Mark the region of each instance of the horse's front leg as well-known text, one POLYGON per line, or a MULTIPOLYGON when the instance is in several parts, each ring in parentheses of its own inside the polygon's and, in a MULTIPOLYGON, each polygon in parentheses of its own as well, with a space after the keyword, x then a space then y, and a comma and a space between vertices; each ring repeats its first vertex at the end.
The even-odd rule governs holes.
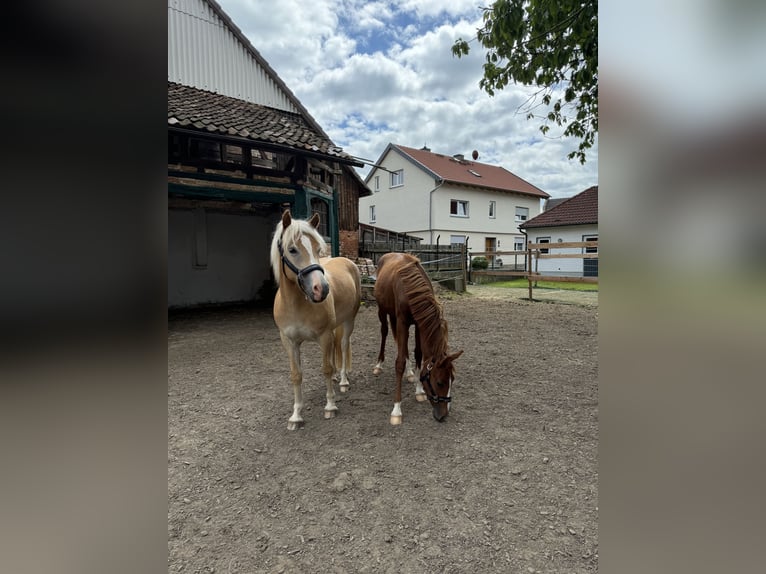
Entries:
POLYGON ((382 366, 385 356, 385 345, 388 332, 388 320, 387 315, 383 310, 379 309, 378 314, 380 325, 381 343, 377 363, 373 369, 373 375, 378 376, 382 371, 382 366))
POLYGON ((421 383, 420 378, 422 359, 422 353, 420 335, 419 329, 416 324, 415 329, 415 346, 414 353, 417 376, 414 372, 412 378, 408 380, 415 383, 415 397, 418 402, 423 402, 427 400, 426 394, 421 383))
POLYGON ((395 371, 396 381, 394 406, 390 416, 390 425, 400 425, 402 422, 402 417, 401 404, 402 400, 401 385, 406 363, 407 363, 408 351, 407 345, 408 341, 408 328, 402 320, 398 325, 404 325, 404 328, 398 331, 396 336, 397 348, 397 357, 395 363, 395 371))
POLYGON ((293 414, 288 420, 288 430, 296 430, 304 427, 304 422, 301 413, 303 407, 302 386, 302 376, 300 346, 300 342, 293 341, 280 334, 284 348, 286 349, 290 362, 290 375, 294 396, 293 414))
POLYGON ((335 372, 334 358, 335 350, 335 336, 333 331, 328 331, 322 335, 319 342, 322 350, 323 360, 322 370, 324 375, 327 389, 326 394, 327 402, 324 409, 324 415, 326 419, 334 418, 338 411, 335 401, 335 393, 334 389, 333 376, 335 372))

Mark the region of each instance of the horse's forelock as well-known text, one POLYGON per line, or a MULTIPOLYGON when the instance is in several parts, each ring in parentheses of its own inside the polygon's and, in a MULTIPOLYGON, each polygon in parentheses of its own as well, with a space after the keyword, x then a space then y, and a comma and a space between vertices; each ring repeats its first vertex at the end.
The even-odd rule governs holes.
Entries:
POLYGON ((287 228, 283 228, 281 220, 276 227, 271 247, 271 263, 276 283, 279 284, 280 276, 281 257, 278 246, 280 238, 283 245, 297 243, 304 234, 312 238, 318 243, 320 256, 325 255, 328 250, 326 242, 319 232, 310 224, 306 221, 302 220, 293 220, 287 228))
POLYGON ((309 222, 302 220, 293 220, 292 224, 284 231, 283 239, 283 244, 295 242, 298 242, 301 236, 308 236, 314 239, 317 243, 319 247, 320 255, 324 255, 327 249, 327 245, 324 239, 318 231, 309 222))

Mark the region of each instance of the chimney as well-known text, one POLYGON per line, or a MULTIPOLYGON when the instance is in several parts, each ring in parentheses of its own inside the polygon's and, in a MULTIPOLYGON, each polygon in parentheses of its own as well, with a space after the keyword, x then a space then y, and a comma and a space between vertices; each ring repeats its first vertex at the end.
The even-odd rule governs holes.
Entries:
POLYGON ((454 154, 453 157, 456 161, 461 162, 465 161, 464 160, 464 155, 462 154, 454 154))

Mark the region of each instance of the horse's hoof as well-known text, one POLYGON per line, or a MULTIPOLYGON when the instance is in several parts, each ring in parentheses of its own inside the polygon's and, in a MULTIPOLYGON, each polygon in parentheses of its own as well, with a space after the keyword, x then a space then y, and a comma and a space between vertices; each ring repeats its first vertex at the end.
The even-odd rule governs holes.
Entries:
POLYGON ((410 383, 414 384, 416 381, 417 380, 415 375, 413 374, 408 374, 407 377, 407 381, 410 383))
POLYGON ((427 401, 427 397, 426 397, 425 393, 416 393, 415 395, 416 401, 420 402, 424 402, 427 401))
POLYGON ((376 376, 380 375, 381 371, 382 373, 382 368, 378 367, 374 367, 373 370, 373 375, 376 376))
POLYGON ((351 384, 341 384, 339 387, 339 389, 341 393, 345 393, 348 392, 350 385, 351 384))
POLYGON ((303 420, 299 421, 288 421, 288 430, 292 431, 304 428, 305 424, 303 420))
POLYGON ((324 413, 324 418, 326 419, 330 419, 335 418, 338 411, 337 412, 337 409, 333 410, 325 410, 324 413))
POLYGON ((397 425, 401 425, 402 423, 402 416, 400 415, 391 415, 390 418, 390 424, 395 426, 397 425))

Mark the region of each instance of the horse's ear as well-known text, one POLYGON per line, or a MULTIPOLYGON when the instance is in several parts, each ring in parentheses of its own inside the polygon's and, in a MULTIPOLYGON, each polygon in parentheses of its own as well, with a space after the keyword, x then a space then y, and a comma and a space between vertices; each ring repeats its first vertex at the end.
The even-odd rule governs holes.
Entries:
POLYGON ((282 217, 282 221, 283 229, 288 227, 290 225, 291 221, 291 215, 289 209, 286 209, 283 213, 282 217))
POLYGON ((309 222, 314 228, 318 228, 320 220, 319 214, 315 212, 309 220, 309 222))
POLYGON ((460 350, 450 355, 446 358, 451 361, 454 361, 463 354, 464 350, 460 350))

